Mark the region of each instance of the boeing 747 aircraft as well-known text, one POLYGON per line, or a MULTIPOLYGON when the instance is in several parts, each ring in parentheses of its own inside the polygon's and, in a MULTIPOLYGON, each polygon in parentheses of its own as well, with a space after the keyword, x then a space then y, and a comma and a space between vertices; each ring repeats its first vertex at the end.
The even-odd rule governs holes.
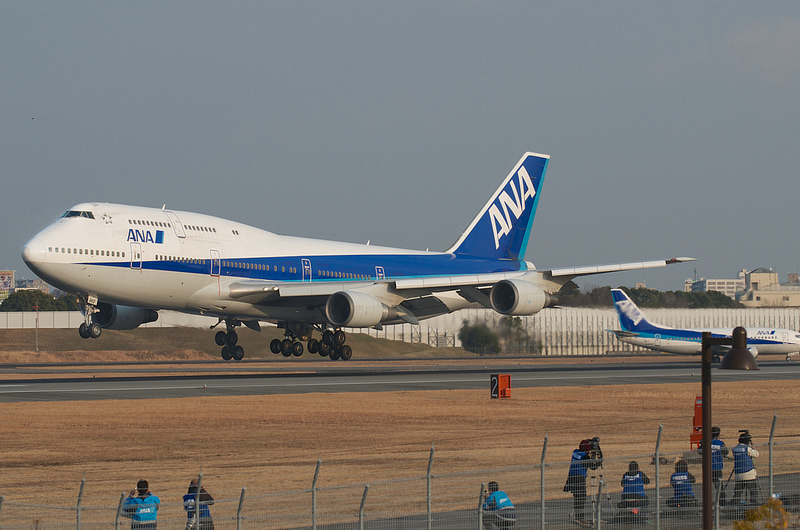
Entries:
MULTIPOLYGON (((731 337, 734 328, 695 329, 671 328, 649 322, 641 311, 622 289, 611 289, 612 295, 622 329, 621 331, 612 330, 620 341, 662 352, 684 354, 701 354, 702 332, 706 331, 711 332, 713 337, 731 337)), ((786 354, 787 362, 800 351, 800 333, 787 329, 763 328, 746 328, 748 348, 755 358, 759 352, 770 354, 786 354)), ((725 353, 727 348, 721 347, 713 352, 715 360, 725 353)))
POLYGON ((53 286, 81 297, 85 320, 78 329, 83 338, 99 338, 102 329, 132 329, 157 319, 159 309, 214 316, 226 327, 214 336, 224 359, 240 360, 244 354, 235 329, 241 325, 259 331, 261 321, 274 323, 284 330, 285 338, 271 341, 271 352, 299 356, 306 350, 335 359, 350 359, 352 352, 342 328, 380 327, 387 324, 410 323, 469 307, 487 307, 505 315, 531 315, 555 303, 554 294, 570 279, 583 275, 656 267, 692 259, 688 258, 540 271, 524 258, 549 156, 526 152, 452 247, 444 252, 419 251, 283 236, 225 219, 196 213, 105 203, 85 203, 74 206, 26 243, 21 256, 33 272, 53 286), (321 333, 321 341, 312 337, 315 330, 321 333))

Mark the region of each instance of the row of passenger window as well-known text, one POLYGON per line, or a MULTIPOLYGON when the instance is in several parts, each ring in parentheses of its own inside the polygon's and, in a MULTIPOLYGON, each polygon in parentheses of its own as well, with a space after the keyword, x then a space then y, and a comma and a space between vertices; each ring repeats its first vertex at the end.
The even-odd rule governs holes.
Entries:
POLYGON ((83 255, 107 257, 125 257, 125 252, 89 249, 75 248, 53 247, 48 247, 48 252, 83 255))

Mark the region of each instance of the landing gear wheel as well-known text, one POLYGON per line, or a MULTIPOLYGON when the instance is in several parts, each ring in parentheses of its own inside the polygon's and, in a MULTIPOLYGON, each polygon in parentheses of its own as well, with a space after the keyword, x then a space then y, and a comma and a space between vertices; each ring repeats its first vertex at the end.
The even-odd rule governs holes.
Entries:
POLYGON ((349 360, 352 356, 352 350, 350 346, 345 344, 339 349, 339 354, 341 359, 345 361, 349 360))
POLYGON ((325 330, 322 335, 322 343, 323 343, 327 345, 331 345, 333 342, 333 332, 329 330, 325 330))
POLYGON ((288 339, 284 339, 281 343, 281 352, 284 357, 290 357, 292 354, 292 344, 293 344, 291 340, 287 338, 288 339))
POLYGON ((86 339, 90 338, 88 327, 85 323, 82 323, 79 327, 79 333, 80 337, 86 339))
POLYGON ((92 323, 94 324, 89 325, 88 330, 90 338, 99 338, 102 332, 102 329, 100 325, 96 323, 92 323))
POLYGON ((319 347, 318 352, 320 356, 325 357, 329 355, 332 349, 330 345, 323 342, 319 344, 319 347))
POLYGON ((273 339, 270 343, 270 350, 273 354, 277 354, 281 353, 281 340, 276 338, 277 339, 273 339))
POLYGON ((233 348, 238 342, 238 336, 236 332, 235 331, 231 331, 226 334, 225 339, 225 343, 229 348, 233 348))
POLYGON ((299 357, 303 355, 304 349, 303 344, 300 342, 294 342, 292 345, 292 354, 297 357, 299 357))
POLYGON ((233 348, 231 352, 232 358, 236 361, 240 361, 243 359, 244 355, 244 350, 240 345, 239 347, 238 345, 233 348))
POLYGON ((215 341, 218 346, 225 346, 226 344, 226 332, 222 331, 218 331, 215 335, 215 341))
POLYGON ((345 333, 341 330, 336 330, 333 334, 333 343, 335 346, 340 347, 344 345, 346 341, 346 337, 345 333))
POLYGON ((334 349, 334 350, 331 351, 329 355, 331 360, 337 360, 340 358, 340 354, 339 351, 334 349))
POLYGON ((717 363, 720 362, 720 356, 718 355, 713 355, 712 357, 712 361, 713 363, 717 363))
POLYGON ((786 356, 786 361, 787 363, 791 363, 792 361, 791 356, 789 355, 786 356))
POLYGON ((312 354, 316 354, 319 351, 320 345, 319 341, 315 339, 309 339, 307 346, 308 351, 312 354))
POLYGON ((221 350, 221 355, 222 359, 226 361, 230 361, 232 358, 232 353, 228 347, 223 347, 221 350))

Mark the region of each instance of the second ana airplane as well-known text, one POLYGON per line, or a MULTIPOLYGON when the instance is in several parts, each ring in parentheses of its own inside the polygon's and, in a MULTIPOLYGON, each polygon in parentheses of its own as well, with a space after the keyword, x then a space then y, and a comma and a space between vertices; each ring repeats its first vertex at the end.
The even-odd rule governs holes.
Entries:
MULTIPOLYGON (((642 312, 622 289, 611 289, 614 305, 619 317, 622 330, 611 330, 620 341, 662 352, 682 354, 701 354, 702 335, 704 331, 711 332, 713 337, 732 337, 733 328, 688 329, 682 328, 672 328, 649 322, 642 312)), ((786 360, 791 361, 791 355, 797 355, 800 350, 800 333, 789 329, 767 328, 746 328, 747 336, 747 347, 756 358, 759 353, 772 354, 786 354, 786 360)), ((719 347, 712 351, 715 361, 729 349, 725 347, 719 347)))
POLYGON ((214 336, 224 360, 241 360, 244 354, 235 328, 243 325, 258 332, 261 322, 275 323, 284 330, 285 339, 274 339, 269 346, 273 353, 299 357, 305 350, 335 359, 350 359, 352 352, 342 328, 380 327, 387 324, 410 323, 469 307, 489 307, 504 315, 530 315, 556 303, 554 294, 569 280, 582 275, 656 267, 692 259, 684 258, 588 267, 539 270, 524 258, 549 156, 526 152, 452 247, 444 252, 418 251, 279 235, 230 220, 196 213, 96 202, 77 204, 24 245, 22 257, 31 270, 50 284, 80 297, 85 318, 78 331, 83 338, 99 338, 102 329, 132 329, 157 319, 161 309, 214 316, 226 327, 214 336), (313 338, 313 331, 321 333, 321 341, 313 338))

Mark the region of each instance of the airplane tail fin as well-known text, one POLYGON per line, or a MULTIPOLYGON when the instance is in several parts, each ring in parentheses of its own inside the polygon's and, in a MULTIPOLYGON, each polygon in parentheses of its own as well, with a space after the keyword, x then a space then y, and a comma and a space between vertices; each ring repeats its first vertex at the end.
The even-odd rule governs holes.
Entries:
POLYGON ((651 331, 658 328, 649 322, 639 308, 628 296, 622 289, 611 289, 614 305, 618 315, 623 330, 633 332, 651 331))
POLYGON ((486 258, 518 260, 524 258, 543 180, 550 156, 528 152, 519 161, 465 231, 447 252, 456 254, 486 258))

